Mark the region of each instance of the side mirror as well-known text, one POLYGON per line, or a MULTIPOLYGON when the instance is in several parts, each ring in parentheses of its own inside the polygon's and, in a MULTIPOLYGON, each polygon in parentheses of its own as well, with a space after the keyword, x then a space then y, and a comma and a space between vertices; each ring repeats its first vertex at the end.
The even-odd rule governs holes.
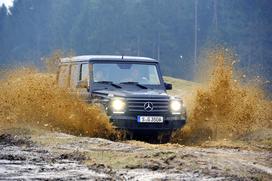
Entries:
POLYGON ((172 84, 166 83, 164 83, 165 89, 168 90, 172 90, 172 84))
POLYGON ((76 88, 84 88, 88 89, 88 81, 86 80, 81 80, 77 82, 76 88))

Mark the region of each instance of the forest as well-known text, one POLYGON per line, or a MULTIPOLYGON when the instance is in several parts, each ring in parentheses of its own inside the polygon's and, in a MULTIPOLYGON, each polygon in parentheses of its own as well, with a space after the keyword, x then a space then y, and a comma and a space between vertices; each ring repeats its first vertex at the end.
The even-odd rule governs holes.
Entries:
POLYGON ((164 0, 82 0, 78 1, 70 0, 15 0, 13 6, 9 9, 2 5, 0 9, 0 66, 24 64, 30 64, 41 65, 42 59, 57 50, 68 52, 73 51, 76 55, 87 54, 99 54, 132 55, 152 57, 158 59, 165 75, 189 80, 193 80, 196 68, 201 63, 203 52, 211 47, 220 45, 233 51, 240 61, 237 65, 245 74, 262 76, 267 80, 271 80, 272 70, 272 38, 271 34, 272 23, 271 0, 164 0))

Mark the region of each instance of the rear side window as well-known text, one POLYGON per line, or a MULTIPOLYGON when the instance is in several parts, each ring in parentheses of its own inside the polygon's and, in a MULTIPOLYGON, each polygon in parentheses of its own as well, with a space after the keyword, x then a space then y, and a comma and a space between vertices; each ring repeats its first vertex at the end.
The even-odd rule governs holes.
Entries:
POLYGON ((69 66, 67 65, 61 65, 59 69, 59 72, 58 83, 60 87, 68 87, 69 79, 69 66))
POLYGON ((76 87, 78 80, 79 75, 78 72, 78 65, 74 64, 75 65, 71 65, 71 69, 70 84, 70 88, 74 88, 72 89, 76 88, 76 87))
POLYGON ((89 83, 89 66, 88 65, 90 64, 81 64, 80 69, 80 80, 87 80, 89 83))

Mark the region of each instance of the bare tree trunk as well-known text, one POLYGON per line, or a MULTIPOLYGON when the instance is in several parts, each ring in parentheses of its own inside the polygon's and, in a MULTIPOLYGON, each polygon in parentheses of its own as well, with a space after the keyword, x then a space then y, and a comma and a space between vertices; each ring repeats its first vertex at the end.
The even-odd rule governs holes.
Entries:
POLYGON ((158 39, 157 52, 157 60, 160 61, 160 44, 161 34, 159 29, 158 35, 158 39))
POLYGON ((152 43, 152 58, 154 58, 155 60, 156 57, 155 53, 156 55, 156 44, 155 39, 152 43))
POLYGON ((197 38, 198 25, 197 27, 198 23, 198 17, 197 19, 198 13, 198 7, 197 9, 198 4, 198 0, 195 0, 195 4, 194 15, 194 69, 196 72, 197 62, 197 40, 198 36, 197 38))
POLYGON ((161 34, 161 20, 159 10, 160 5, 160 1, 158 0, 157 3, 157 12, 158 10, 157 14, 159 19, 158 20, 158 30, 157 45, 157 60, 160 61, 161 47, 160 48, 161 34))
POLYGON ((214 21, 213 19, 215 26, 215 30, 217 33, 218 29, 218 22, 217 9, 217 0, 214 0, 213 6, 214 10, 214 16, 213 14, 214 21))
POLYGON ((137 56, 140 56, 140 36, 138 34, 137 39, 137 56))

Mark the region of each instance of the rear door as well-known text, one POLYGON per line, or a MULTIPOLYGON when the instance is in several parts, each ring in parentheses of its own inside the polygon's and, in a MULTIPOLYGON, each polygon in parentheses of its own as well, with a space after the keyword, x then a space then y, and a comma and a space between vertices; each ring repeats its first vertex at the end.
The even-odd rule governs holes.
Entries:
MULTIPOLYGON (((90 85, 90 74, 89 63, 81 63, 79 64, 78 73, 78 81, 87 81, 88 83, 88 88, 90 85)), ((84 101, 89 102, 90 102, 90 94, 89 89, 83 88, 77 88, 76 87, 77 93, 84 101)))

